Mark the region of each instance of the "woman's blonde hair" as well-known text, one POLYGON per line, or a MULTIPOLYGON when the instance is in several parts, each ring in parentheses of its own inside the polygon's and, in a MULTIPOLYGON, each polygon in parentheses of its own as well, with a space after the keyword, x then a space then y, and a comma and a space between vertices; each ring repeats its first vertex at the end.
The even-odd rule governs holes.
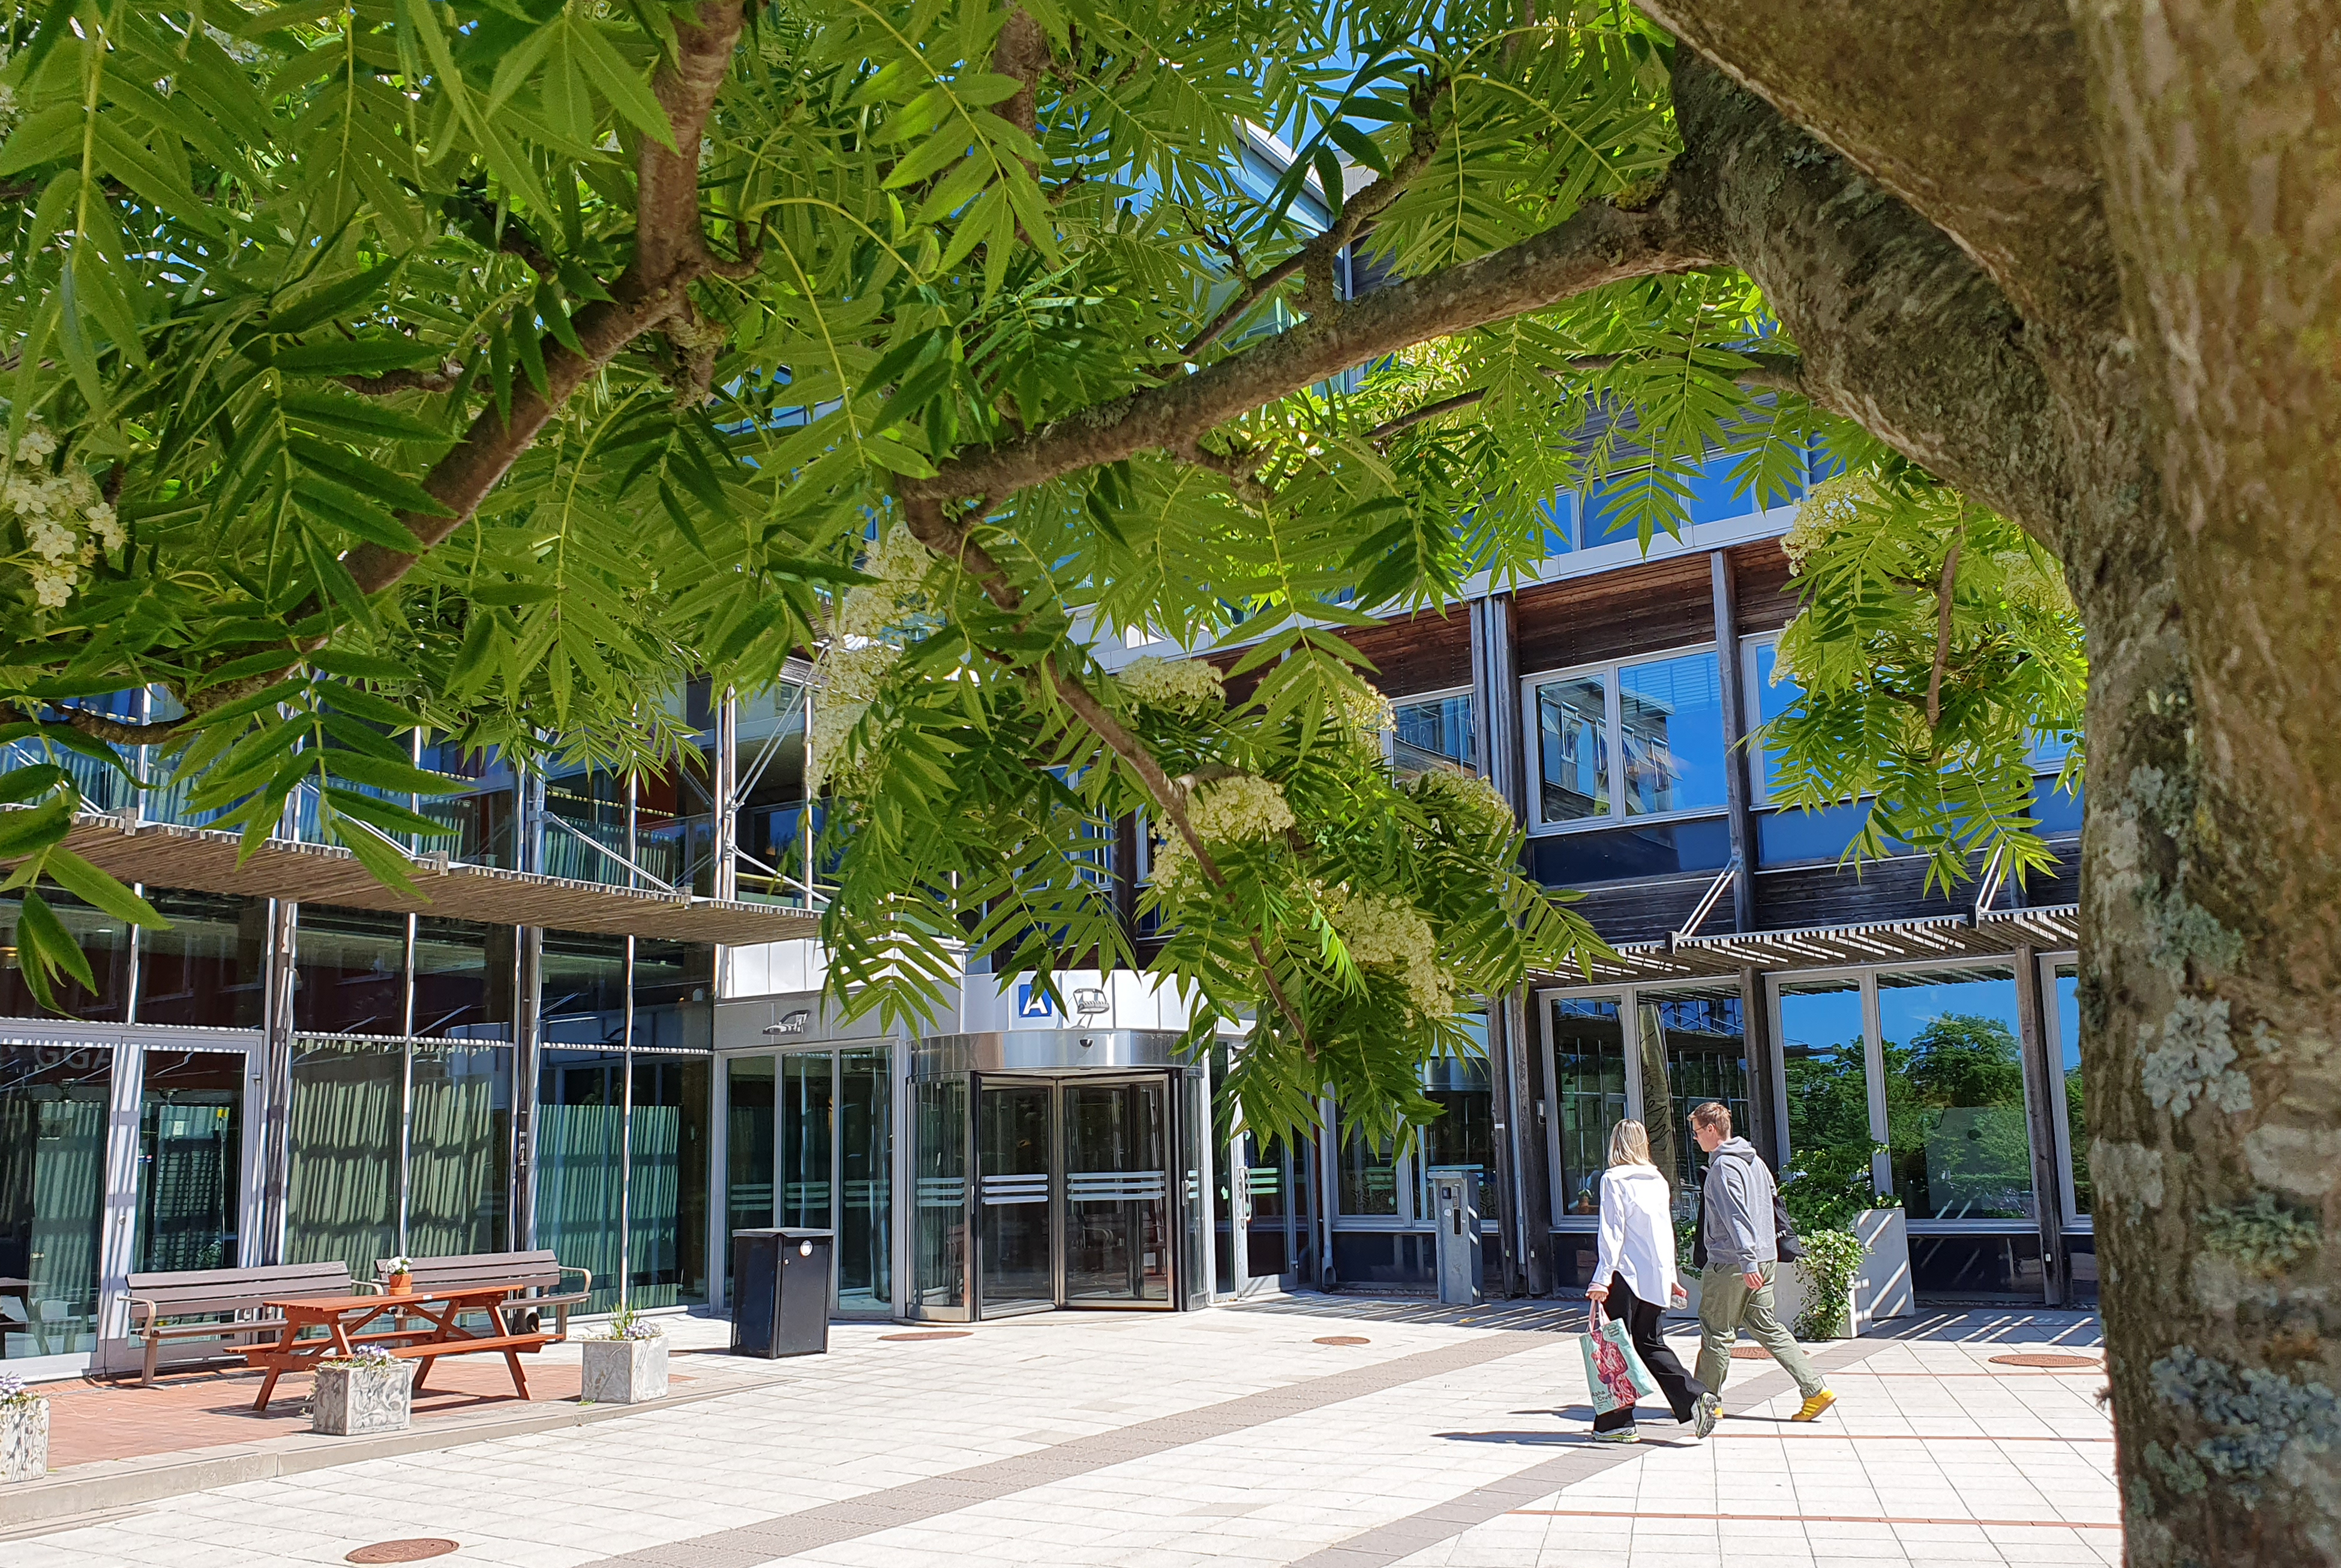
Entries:
POLYGON ((1615 1124, 1609 1136, 1608 1149, 1608 1164, 1612 1166, 1627 1165, 1652 1166, 1648 1131, 1643 1124, 1637 1120, 1624 1119, 1615 1124))

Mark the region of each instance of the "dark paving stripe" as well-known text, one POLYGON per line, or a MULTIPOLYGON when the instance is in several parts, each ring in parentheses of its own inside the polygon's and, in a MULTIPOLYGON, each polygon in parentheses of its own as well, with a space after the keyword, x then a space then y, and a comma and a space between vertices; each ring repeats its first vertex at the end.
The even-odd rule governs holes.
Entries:
POLYGON ((2122 1530, 2121 1522, 2052 1521, 1967 1517, 1913 1517, 1867 1515, 1855 1516, 1812 1513, 1777 1514, 1738 1513, 1672 1513, 1568 1509, 1519 1509, 1510 1511, 1514 1515, 1652 1520, 1810 1523, 1850 1523, 1918 1526, 1960 1525, 2018 1528, 2122 1530))
MULTIPOLYGON (((1360 1533, 1296 1560, 1286 1568, 1382 1568, 1499 1517, 1526 1512, 1532 1502, 1640 1457, 1639 1444, 1595 1444, 1588 1435, 1581 1446, 1426 1510, 1360 1533)), ((1744 1410, 1790 1390, 1795 1384, 1785 1370, 1775 1369, 1747 1379, 1735 1378, 1728 1384, 1728 1409, 1744 1410)), ((1877 1340, 1849 1340, 1808 1354, 1812 1365, 1823 1374, 1841 1370, 1884 1348, 1877 1340)))
MULTIPOLYGON (((645 1568, 742 1568, 918 1523, 997 1498, 1414 1383, 1550 1345, 1552 1341, 1526 1335, 1488 1335, 1137 1424, 1122 1428, 727 1530, 602 1560, 604 1564, 645 1568)), ((1516 1501, 1531 1502, 1542 1492, 1530 1492, 1516 1501)))

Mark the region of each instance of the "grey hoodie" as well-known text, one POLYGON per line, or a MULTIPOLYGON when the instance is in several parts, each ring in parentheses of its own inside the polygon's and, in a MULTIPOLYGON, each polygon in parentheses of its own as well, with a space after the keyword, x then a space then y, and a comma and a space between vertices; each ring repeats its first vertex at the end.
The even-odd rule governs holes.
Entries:
POLYGON ((1778 1262, 1774 1198, 1775 1178, 1752 1145, 1743 1137, 1734 1136, 1719 1144, 1711 1156, 1703 1187, 1703 1238, 1708 1265, 1741 1273, 1756 1271, 1760 1265, 1778 1262))

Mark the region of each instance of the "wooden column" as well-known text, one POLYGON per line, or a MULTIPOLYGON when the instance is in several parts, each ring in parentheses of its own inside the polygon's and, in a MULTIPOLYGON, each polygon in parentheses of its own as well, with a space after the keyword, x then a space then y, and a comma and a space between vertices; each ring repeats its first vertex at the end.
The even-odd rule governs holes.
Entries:
POLYGON ((1747 729, 1741 675, 1735 580, 1727 551, 1716 550, 1709 556, 1720 696, 1726 747, 1727 808, 1731 848, 1741 867, 1731 886, 1734 930, 1746 933, 1757 928, 1752 877, 1756 859, 1745 739, 1747 729))
POLYGON ((2032 1173, 2042 1258, 2045 1305, 2064 1305, 2067 1295, 2062 1242, 2063 1182, 2057 1161, 2061 1143, 2056 1123, 2052 1065, 2047 1058, 2037 950, 2027 945, 2016 949, 2017 988, 2032 1173))

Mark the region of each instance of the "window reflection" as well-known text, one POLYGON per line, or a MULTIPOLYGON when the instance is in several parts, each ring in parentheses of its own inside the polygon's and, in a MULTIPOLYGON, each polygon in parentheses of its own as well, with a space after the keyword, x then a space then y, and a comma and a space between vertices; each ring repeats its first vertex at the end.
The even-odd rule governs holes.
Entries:
POLYGON ((1643 1119, 1649 1133, 1653 1163, 1669 1177, 1679 1220, 1692 1216, 1693 1198, 1705 1170, 1705 1158, 1688 1133, 1687 1117, 1693 1108, 1710 1100, 1724 1104, 1731 1113, 1736 1136, 1751 1135, 1743 1004, 1737 987, 1640 992, 1638 997, 1643 1119))
POLYGON ((1726 804, 1722 711, 1717 662, 1711 651, 1622 668, 1619 672, 1621 771, 1625 812, 1629 816, 1719 807, 1726 804))
POLYGON ((1896 1187, 1912 1219, 2029 1219, 2035 1217, 2014 975, 2004 968, 1879 974, 1878 989, 1891 1160, 1896 1187))
POLYGON ((1874 1146, 1868 1081, 1866 1037, 1860 984, 1855 979, 1783 982, 1779 988, 1780 1047, 1784 1070, 1790 1168, 1796 1179, 1811 1184, 1811 1191, 1833 1195, 1871 1190, 1874 1146))
POLYGON ((1430 768, 1443 766, 1477 772, 1477 749, 1471 697, 1465 693, 1396 704, 1392 754, 1393 770, 1401 778, 1412 777, 1430 768))
POLYGON ((1340 1212, 1346 1216, 1395 1218, 1398 1215, 1398 1172, 1393 1145, 1390 1138, 1370 1139, 1353 1132, 1346 1117, 1336 1116, 1336 1128, 1339 1143, 1338 1180, 1340 1212))
POLYGON ((2057 965, 2055 973, 2055 997, 2058 1027, 2067 1150, 2076 1212, 2085 1217, 2092 1213, 2094 1194, 2087 1161, 2086 1100, 2080 1061, 2080 1028, 2077 1000, 2077 968, 2072 965, 2057 965))
POLYGON ((1559 822, 1609 815, 1610 795, 1606 678, 1597 674, 1539 685, 1536 694, 1539 731, 1540 809, 1543 821, 1559 822))
POLYGON ((1598 1215, 1600 1176, 1606 1166, 1606 1146, 1610 1128, 1626 1116, 1626 1062, 1620 1003, 1613 997, 1555 998, 1550 1020, 1553 1057, 1552 1111, 1558 1129, 1559 1210, 1567 1215, 1598 1215))

